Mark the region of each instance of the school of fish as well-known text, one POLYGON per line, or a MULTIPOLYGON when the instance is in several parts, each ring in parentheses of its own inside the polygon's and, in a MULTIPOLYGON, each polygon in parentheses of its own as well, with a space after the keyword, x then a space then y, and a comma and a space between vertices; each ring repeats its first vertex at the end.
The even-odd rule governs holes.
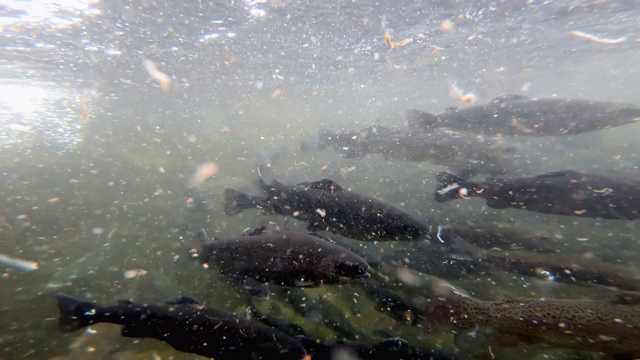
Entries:
MULTIPOLYGON (((227 187, 222 194, 224 213, 229 217, 251 210, 306 224, 305 228, 294 230, 261 227, 218 238, 209 238, 204 228, 197 233, 201 247, 190 254, 209 270, 218 272, 237 287, 247 291, 248 299, 275 302, 285 299, 304 318, 316 313, 340 318, 343 310, 320 300, 311 303, 302 289, 348 285, 362 289, 377 305, 375 310, 426 331, 428 335, 454 333, 487 327, 493 330, 495 346, 517 346, 539 343, 608 354, 620 358, 640 357, 640 294, 640 276, 632 268, 619 264, 558 254, 549 238, 512 228, 508 231, 485 226, 444 223, 354 189, 344 188, 336 181, 325 178, 288 184, 274 179, 269 183, 265 178, 273 173, 272 158, 263 147, 255 151, 258 174, 257 195, 227 187), (369 245, 386 241, 405 241, 416 256, 458 260, 470 272, 486 267, 531 277, 553 277, 556 281, 575 285, 613 288, 616 293, 610 300, 534 298, 502 298, 491 301, 477 299, 425 269, 413 269, 410 259, 397 262, 369 245)), ((516 95, 502 95, 485 104, 450 110, 436 115, 414 109, 406 111, 407 128, 395 129, 377 125, 361 129, 319 130, 317 138, 300 143, 304 153, 332 149, 350 160, 377 154, 394 161, 429 162, 447 167, 449 171, 436 174, 437 185, 432 195, 438 204, 458 199, 482 198, 490 208, 607 220, 626 221, 640 218, 640 180, 561 169, 543 174, 530 174, 535 159, 526 159, 519 149, 505 141, 505 137, 547 136, 558 137, 632 124, 640 120, 640 108, 627 104, 571 99, 539 99, 516 95), (471 178, 479 175, 490 176, 479 181, 471 178)), ((109 306, 56 293, 61 330, 72 331, 101 322, 121 324, 123 337, 160 339, 180 351, 217 359, 461 359, 461 355, 413 344, 395 336, 374 336, 335 321, 329 326, 344 337, 335 342, 321 342, 295 324, 282 324, 267 317, 248 319, 184 296, 155 304, 144 304, 125 299, 109 306)))

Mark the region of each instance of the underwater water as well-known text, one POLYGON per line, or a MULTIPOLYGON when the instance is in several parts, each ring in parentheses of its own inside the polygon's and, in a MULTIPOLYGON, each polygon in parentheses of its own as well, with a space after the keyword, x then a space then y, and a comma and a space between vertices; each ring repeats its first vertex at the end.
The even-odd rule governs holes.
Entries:
MULTIPOLYGON (((606 346, 594 351, 529 339, 507 346, 486 331, 465 337, 472 329, 431 328, 429 315, 393 310, 387 290, 420 310, 444 281, 486 302, 518 298, 608 301, 612 296, 640 290, 638 221, 548 214, 520 209, 490 207, 484 199, 434 200, 438 172, 452 171, 447 162, 411 161, 373 152, 352 158, 341 154, 340 146, 300 148, 321 130, 356 131, 373 125, 406 131, 406 109, 414 108, 435 114, 474 108, 504 94, 555 99, 581 99, 639 106, 640 10, 633 1, 455 1, 354 1, 233 0, 219 1, 43 1, 11 1, 0 5, 0 132, 0 255, 0 348, 0 359, 187 359, 196 357, 156 340, 121 337, 118 325, 100 324, 71 333, 59 331, 56 292, 105 304, 124 298, 148 304, 186 295, 239 316, 257 320, 267 317, 298 325, 319 341, 331 343, 342 339, 373 343, 397 336, 415 346, 437 349, 464 359, 592 359, 625 353, 606 346), (192 249, 199 248, 198 231, 205 228, 210 238, 236 236, 255 226, 308 232, 305 222, 251 208, 231 217, 224 212, 224 188, 260 195, 258 176, 288 184, 331 179, 342 188, 381 200, 434 227, 453 228, 487 235, 473 244, 492 252, 472 256, 441 248, 437 238, 423 241, 372 241, 344 238, 318 228, 319 234, 344 241, 344 246, 361 251, 376 273, 369 278, 317 287, 275 287, 267 300, 253 297, 240 285, 192 257, 192 249)), ((499 141, 517 149, 518 171, 504 176, 520 177, 569 170, 640 181, 639 124, 615 124, 615 118, 601 130, 555 136, 503 135, 499 141)), ((606 327, 591 334, 594 338, 613 337, 606 327)), ((477 133, 479 143, 497 135, 477 133)), ((640 325, 640 305, 635 310, 635 324, 640 325)), ((464 161, 476 154, 460 153, 464 161)))

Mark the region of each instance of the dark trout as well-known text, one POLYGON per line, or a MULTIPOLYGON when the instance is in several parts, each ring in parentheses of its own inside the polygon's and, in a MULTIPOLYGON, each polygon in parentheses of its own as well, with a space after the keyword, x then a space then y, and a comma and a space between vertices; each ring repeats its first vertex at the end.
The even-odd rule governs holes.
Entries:
POLYGON ((640 182, 607 176, 581 173, 576 171, 566 170, 531 177, 511 178, 491 178, 481 182, 472 182, 448 173, 437 173, 438 183, 435 198, 439 203, 459 198, 480 197, 486 200, 490 208, 514 208, 549 214, 597 218, 631 220, 640 218, 640 182))
POLYGON ((462 109, 455 109, 436 115, 411 108, 406 112, 409 128, 413 130, 429 130, 434 128, 445 127, 475 133, 511 135, 544 136, 555 136, 580 133, 619 126, 640 121, 640 108, 629 104, 571 99, 554 99, 532 98, 521 95, 502 95, 494 99, 486 105, 480 105, 462 109))
POLYGON ((236 316, 214 308, 202 305, 192 298, 183 297, 156 304, 144 304, 123 300, 113 305, 106 305, 78 300, 68 296, 60 294, 56 295, 60 314, 59 323, 62 330, 71 331, 94 324, 103 322, 123 325, 121 336, 135 338, 153 338, 167 343, 177 350, 220 360, 257 359, 282 359, 299 360, 305 358, 306 350, 298 340, 266 325, 236 316))
POLYGON ((355 279, 368 277, 369 266, 363 258, 340 246, 319 238, 304 233, 292 232, 267 231, 208 241, 203 230, 199 233, 202 243, 198 256, 203 262, 219 270, 223 275, 253 280, 262 283, 270 283, 278 285, 295 287, 342 283, 355 279))
POLYGON ((489 139, 485 137, 444 128, 435 128, 428 131, 414 132, 399 131, 379 126, 371 126, 359 131, 332 132, 324 130, 319 133, 320 144, 331 147, 347 158, 360 158, 369 154, 381 154, 386 160, 390 159, 417 162, 428 162, 448 167, 461 176, 471 176, 479 173, 493 175, 512 174, 522 170, 526 166, 526 161, 519 161, 523 156, 516 154, 516 148, 503 145, 504 139, 489 139))
POLYGON ((288 216, 307 222, 309 231, 330 231, 353 239, 373 241, 378 240, 423 240, 428 237, 429 227, 408 213, 392 205, 368 196, 344 189, 334 181, 326 179, 314 182, 305 182, 294 185, 285 185, 276 180, 269 184, 260 179, 261 188, 267 193, 267 197, 254 197, 230 188, 224 189, 224 210, 226 215, 235 215, 246 209, 259 208, 269 213, 288 216))
POLYGON ((422 325, 429 332, 457 330, 472 330, 479 326, 487 326, 493 328, 496 335, 504 335, 504 339, 517 338, 524 344, 544 343, 560 347, 594 351, 618 355, 640 355, 640 302, 637 296, 628 296, 620 295, 608 301, 568 299, 543 300, 518 298, 507 298, 494 301, 484 301, 461 295, 448 295, 443 297, 433 298, 427 303, 422 325))

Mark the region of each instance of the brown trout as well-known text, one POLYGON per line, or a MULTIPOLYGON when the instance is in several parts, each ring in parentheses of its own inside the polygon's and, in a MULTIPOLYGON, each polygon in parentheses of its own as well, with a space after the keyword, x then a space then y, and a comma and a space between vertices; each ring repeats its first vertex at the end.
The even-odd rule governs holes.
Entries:
POLYGON ((640 295, 619 295, 608 301, 568 299, 556 299, 546 300, 523 298, 505 298, 494 301, 484 301, 458 294, 432 298, 428 301, 421 325, 429 332, 473 329, 479 326, 487 326, 493 328, 496 335, 516 336, 521 342, 530 344, 537 343, 544 343, 558 347, 573 348, 619 355, 640 355, 640 295))

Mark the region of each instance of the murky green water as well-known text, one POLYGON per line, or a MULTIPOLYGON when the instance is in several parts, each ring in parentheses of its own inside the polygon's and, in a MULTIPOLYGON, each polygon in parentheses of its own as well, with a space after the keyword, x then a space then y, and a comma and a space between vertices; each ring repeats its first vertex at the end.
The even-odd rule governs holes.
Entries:
MULTIPOLYGON (((284 182, 316 180, 330 173, 344 187, 393 203, 419 218, 444 224, 504 227, 548 237, 553 253, 593 259, 634 268, 639 258, 636 222, 586 219, 487 208, 481 199, 440 204, 434 201, 435 175, 443 166, 388 160, 376 155, 348 160, 329 150, 304 154, 298 143, 321 128, 358 129, 371 125, 404 126, 404 111, 410 106, 441 113, 449 105, 466 106, 448 94, 452 83, 474 92, 482 104, 502 93, 523 93, 534 96, 595 99, 638 104, 637 42, 640 36, 635 8, 622 2, 547 4, 540 2, 338 2, 324 5, 290 1, 193 3, 167 6, 152 2, 99 2, 83 13, 58 11, 57 17, 82 19, 65 28, 56 28, 51 19, 4 26, 13 36, 2 41, 3 113, 0 125, 0 253, 39 263, 39 270, 28 272, 0 265, 0 359, 121 359, 194 358, 158 341, 120 338, 117 325, 91 326, 95 333, 58 331, 54 293, 60 292, 101 302, 125 299, 154 303, 185 294, 227 311, 254 317, 267 316, 299 325, 312 335, 329 343, 342 338, 371 342, 398 336, 417 346, 434 347, 472 359, 593 359, 592 353, 535 345, 513 348, 497 348, 488 337, 454 343, 452 333, 426 334, 418 327, 392 317, 357 283, 309 289, 279 289, 269 301, 255 301, 212 269, 206 269, 188 255, 198 244, 195 233, 203 227, 213 236, 233 235, 254 226, 284 227, 283 218, 250 209, 235 217, 223 215, 222 190, 227 187, 256 191, 255 148, 287 149, 273 165, 273 176, 284 182), (151 59, 172 78, 169 93, 163 93, 141 66, 144 59, 151 59), (219 171, 194 191, 187 183, 200 164, 210 161, 217 163, 219 171), (619 44, 605 45, 566 35, 572 29, 628 38, 619 44), (390 50, 383 40, 385 29, 397 40, 412 38, 408 45, 390 50), (126 270, 146 270, 143 276, 126 279, 126 270), (446 18, 456 25, 451 32, 439 28, 446 18)), ((614 292, 610 289, 558 283, 493 268, 479 268, 445 256, 428 244, 392 242, 367 243, 346 240, 380 257, 391 275, 401 266, 449 281, 478 298, 492 300, 501 296, 605 299, 614 292)), ((517 138, 518 146, 540 158, 533 171, 544 172, 565 169, 637 176, 637 124, 564 138, 517 138)), ((429 296, 428 286, 404 286, 394 289, 408 297, 429 296)))

